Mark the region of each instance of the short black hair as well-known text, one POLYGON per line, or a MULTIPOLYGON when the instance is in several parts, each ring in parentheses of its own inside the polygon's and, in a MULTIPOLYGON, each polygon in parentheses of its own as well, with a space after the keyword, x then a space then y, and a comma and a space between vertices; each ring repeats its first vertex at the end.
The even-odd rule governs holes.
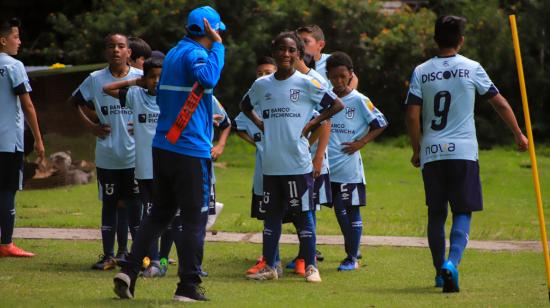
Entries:
POLYGON ((20 28, 21 24, 20 20, 14 17, 3 19, 0 22, 0 37, 4 37, 9 35, 10 34, 13 27, 15 27, 20 28))
POLYGON ((165 54, 162 52, 158 50, 153 50, 151 53, 151 57, 155 57, 158 58, 163 59, 165 58, 165 54))
POLYGON ((344 52, 337 51, 337 52, 332 53, 330 57, 326 60, 326 68, 327 74, 330 69, 332 69, 340 66, 344 66, 346 67, 351 71, 353 71, 353 62, 350 56, 344 52))
POLYGON ((268 56, 262 56, 264 57, 260 57, 257 61, 257 66, 262 65, 268 64, 276 66, 276 62, 275 61, 272 57, 268 56))
POLYGON ((163 62, 163 58, 157 57, 150 57, 144 61, 143 66, 143 73, 145 77, 146 77, 151 70, 155 68, 162 68, 163 62))
POLYGON ((272 42, 271 46, 271 50, 274 51, 277 45, 284 39, 288 38, 293 40, 296 44, 297 50, 298 50, 300 59, 303 59, 305 52, 305 48, 304 43, 300 37, 299 37, 295 31, 286 31, 278 34, 272 42))
POLYGON ((109 40, 114 36, 118 35, 124 37, 126 40, 127 47, 129 44, 128 36, 124 34, 117 32, 113 32, 108 34, 104 37, 104 43, 105 47, 107 47, 109 43, 109 40))
POLYGON ((132 51, 130 57, 133 61, 137 60, 139 57, 143 57, 145 59, 151 58, 152 50, 148 43, 142 39, 138 37, 129 37, 128 39, 128 43, 129 47, 132 51))
POLYGON ((459 16, 445 15, 439 17, 436 21, 435 25, 434 38, 435 42, 438 44, 439 48, 453 48, 458 47, 461 38, 464 34, 465 27, 466 23, 466 18, 459 16))
POLYGON ((318 41, 324 41, 325 39, 324 33, 322 29, 317 25, 307 25, 309 26, 304 26, 297 29, 296 32, 299 34, 304 32, 310 34, 318 41))

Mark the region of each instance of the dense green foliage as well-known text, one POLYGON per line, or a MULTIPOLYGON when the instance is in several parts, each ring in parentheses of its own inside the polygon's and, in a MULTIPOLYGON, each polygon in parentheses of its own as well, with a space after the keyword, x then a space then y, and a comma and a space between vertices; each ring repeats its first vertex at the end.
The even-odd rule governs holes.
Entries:
MULTIPOLYGON (((199 5, 210 4, 219 10, 228 29, 224 37, 227 48, 226 65, 216 94, 233 116, 238 112, 238 102, 253 80, 256 57, 269 54, 269 42, 279 32, 307 24, 319 24, 325 31, 327 42, 326 52, 342 50, 352 55, 360 81, 360 90, 368 95, 388 117, 391 123, 387 136, 404 133, 401 102, 405 99, 409 77, 414 67, 434 55, 433 26, 436 16, 442 14, 455 14, 467 17, 466 43, 461 53, 482 63, 496 84, 511 102, 517 114, 521 114, 517 77, 507 16, 511 10, 517 13, 535 133, 541 138, 550 136, 550 98, 549 94, 550 78, 548 74, 550 63, 547 58, 549 41, 546 32, 550 27, 550 2, 541 0, 504 1, 448 0, 417 1, 422 5, 414 8, 407 6, 391 14, 381 9, 382 1, 366 0, 314 0, 300 1, 246 0, 222 1, 173 0, 155 1, 95 0, 75 13, 75 4, 52 7, 48 19, 51 31, 43 31, 40 38, 27 46, 21 55, 25 63, 51 63, 59 61, 74 64, 82 64, 102 61, 103 37, 110 32, 117 31, 144 38, 153 48, 166 51, 185 35, 185 19, 189 10, 199 5)), ((476 108, 479 135, 482 146, 511 140, 511 135, 489 105, 480 101, 476 108)))

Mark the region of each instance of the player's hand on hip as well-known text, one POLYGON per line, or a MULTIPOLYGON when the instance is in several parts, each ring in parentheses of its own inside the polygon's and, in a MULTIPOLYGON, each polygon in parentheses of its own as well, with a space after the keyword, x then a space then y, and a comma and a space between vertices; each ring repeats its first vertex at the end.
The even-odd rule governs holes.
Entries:
POLYGON ((412 165, 417 168, 420 167, 420 160, 419 153, 413 153, 412 158, 411 156, 411 160, 410 160, 412 165))
POLYGON ((343 147, 342 151, 347 154, 350 155, 351 155, 361 149, 362 145, 361 142, 357 141, 352 141, 354 142, 344 142, 342 143, 343 147))
POLYGON ((92 127, 92 133, 97 137, 101 139, 103 139, 108 135, 109 135, 111 131, 111 127, 109 125, 103 124, 97 124, 92 127))
POLYGON ((211 148, 211 154, 212 160, 216 160, 217 158, 221 156, 224 150, 224 146, 219 144, 218 144, 211 148))
POLYGON ((213 41, 215 42, 222 43, 222 39, 218 32, 217 31, 212 29, 207 19, 205 18, 203 18, 204 23, 204 27, 206 35, 213 41))
POLYGON ((528 139, 525 135, 521 134, 519 136, 515 136, 515 142, 517 146, 518 151, 523 152, 527 150, 528 148, 528 139))

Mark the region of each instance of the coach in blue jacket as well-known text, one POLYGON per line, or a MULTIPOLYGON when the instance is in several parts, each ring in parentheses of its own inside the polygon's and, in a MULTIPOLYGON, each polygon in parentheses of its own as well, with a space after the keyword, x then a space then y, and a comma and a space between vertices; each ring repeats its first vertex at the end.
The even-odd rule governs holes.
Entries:
POLYGON ((203 252, 205 229, 207 219, 210 182, 212 135, 213 122, 212 117, 212 94, 224 65, 224 48, 219 32, 226 29, 217 11, 207 5, 195 9, 189 13, 186 29, 188 34, 176 46, 171 49, 164 60, 162 73, 158 88, 157 100, 160 110, 156 134, 153 141, 153 163, 154 175, 153 198, 155 203, 149 215, 142 223, 131 250, 128 261, 114 278, 115 292, 120 298, 133 298, 136 279, 142 262, 152 244, 168 226, 178 209, 181 209, 183 228, 180 245, 176 245, 178 250, 180 280, 173 300, 182 301, 202 301, 207 300, 200 285, 201 281, 200 275, 203 252), (167 140, 166 135, 175 122, 184 104, 190 104, 188 97, 196 81, 204 90, 203 95, 178 139, 173 143, 167 140))

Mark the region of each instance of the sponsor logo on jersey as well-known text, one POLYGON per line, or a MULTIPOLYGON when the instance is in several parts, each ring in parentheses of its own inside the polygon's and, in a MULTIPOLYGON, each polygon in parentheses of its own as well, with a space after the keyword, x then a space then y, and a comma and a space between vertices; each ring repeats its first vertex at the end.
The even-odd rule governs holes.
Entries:
POLYGON ((129 109, 124 107, 122 107, 119 105, 111 105, 107 106, 102 106, 100 107, 101 111, 102 114, 106 116, 110 114, 111 115, 115 115, 119 114, 126 115, 131 115, 132 113, 133 112, 129 109))
POLYGON ((145 114, 139 114, 138 117, 138 122, 141 123, 146 123, 147 119, 147 115, 145 114))
POLYGON ((269 119, 270 115, 270 113, 269 109, 265 109, 267 110, 263 110, 262 115, 263 119, 269 119))
POLYGON ((106 116, 108 115, 108 106, 101 106, 101 113, 106 116))
POLYGON ((331 125, 331 133, 344 134, 355 134, 355 130, 353 129, 348 129, 344 123, 334 123, 334 121, 331 125))
POLYGON ((300 90, 298 89, 290 89, 290 100, 293 102, 297 102, 299 100, 300 90))
POLYGON ((256 133, 255 133, 253 137, 255 143, 256 142, 260 142, 262 139, 261 134, 262 133, 258 132, 256 133))
POLYGON ((276 108, 266 109, 262 111, 262 115, 263 119, 276 118, 290 118, 301 117, 301 114, 296 112, 292 112, 289 107, 280 107, 276 108))
POLYGON ((0 69, 0 76, 3 77, 4 77, 5 71, 5 69, 0 69))
POLYGON ((346 107, 345 110, 345 115, 347 119, 353 119, 355 111, 355 108, 353 107, 346 107))
POLYGON ((469 70, 460 68, 461 69, 456 69, 452 70, 444 71, 433 72, 421 75, 421 79, 422 83, 431 82, 437 80, 445 80, 458 77, 459 78, 469 78, 469 70))
POLYGON ((437 154, 442 154, 451 153, 455 151, 457 146, 453 143, 446 143, 444 144, 434 144, 426 146, 425 151, 425 155, 427 156, 437 154))

